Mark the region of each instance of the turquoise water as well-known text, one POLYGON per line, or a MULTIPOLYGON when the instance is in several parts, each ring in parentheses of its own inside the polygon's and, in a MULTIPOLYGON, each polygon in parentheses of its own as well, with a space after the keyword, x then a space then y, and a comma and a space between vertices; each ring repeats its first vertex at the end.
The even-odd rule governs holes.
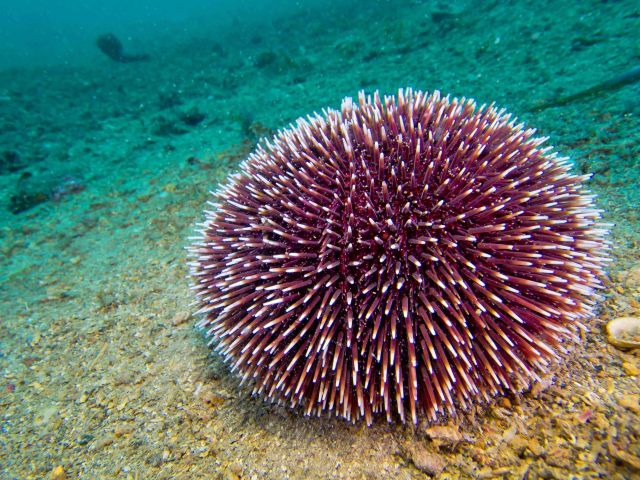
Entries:
POLYGON ((640 280, 634 277, 640 257, 640 123, 640 80, 632 73, 640 64, 640 7, 635 1, 455 2, 385 1, 240 3, 181 2, 180 8, 170 4, 60 2, 57 7, 30 2, 12 5, 3 0, 0 27, 0 179, 0 418, 1 478, 111 478, 422 478, 431 473, 440 478, 634 478, 639 450, 637 353, 621 352, 608 345, 602 330, 607 318, 640 315, 640 280), (588 183, 612 228, 613 260, 602 307, 587 329, 577 355, 566 357, 553 370, 554 382, 540 394, 511 395, 445 423, 444 440, 423 423, 414 429, 377 422, 369 428, 329 419, 316 420, 254 399, 207 346, 195 323, 184 250, 212 189, 234 172, 259 141, 300 118, 364 91, 393 94, 403 87, 440 92, 506 108, 572 160, 576 172, 594 174, 588 183), (118 38, 125 52, 108 57, 95 43, 105 33, 118 38), (591 88, 593 93, 563 100, 591 88))

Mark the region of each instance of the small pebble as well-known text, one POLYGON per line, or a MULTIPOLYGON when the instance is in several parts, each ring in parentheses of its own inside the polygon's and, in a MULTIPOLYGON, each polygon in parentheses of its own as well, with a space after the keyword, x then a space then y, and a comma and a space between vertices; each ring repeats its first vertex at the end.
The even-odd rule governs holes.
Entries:
POLYGON ((191 316, 191 313, 186 311, 182 311, 175 314, 171 321, 172 325, 175 326, 181 325, 189 320, 191 316))
POLYGON ((623 272, 622 271, 619 275, 620 280, 624 283, 627 288, 634 289, 640 286, 640 263, 628 270, 623 272))
POLYGON ((158 453, 155 453, 148 457, 146 461, 147 464, 153 467, 159 467, 161 466, 163 462, 162 455, 158 453))
POLYGON ((504 431, 504 432, 502 436, 502 441, 506 442, 508 444, 512 443, 511 442, 515 437, 518 432, 518 425, 514 423, 511 427, 504 431))
POLYGON ((630 362, 623 362, 622 366, 628 376, 635 376, 640 375, 640 368, 639 368, 634 364, 630 362))
POLYGON ((133 428, 131 427, 119 427, 114 430, 114 436, 118 438, 122 436, 127 435, 133 432, 133 428))
POLYGON ((552 385, 553 381, 553 375, 548 375, 543 377, 542 377, 540 381, 535 383, 531 389, 531 394, 534 398, 538 398, 542 392, 543 392, 552 385))
POLYGON ((425 433, 433 440, 438 440, 445 444, 454 444, 465 441, 470 441, 470 438, 466 435, 461 434, 457 426, 443 425, 439 426, 434 426, 427 429, 425 433))
POLYGON ((62 466, 58 465, 58 466, 54 467, 50 473, 49 478, 52 480, 65 480, 67 477, 65 472, 62 466))
POLYGON ((114 440, 114 439, 111 435, 107 435, 97 440, 95 444, 95 450, 99 450, 113 444, 114 440))
POLYGON ((625 463, 637 470, 640 470, 640 458, 628 452, 623 449, 618 448, 611 440, 608 445, 609 454, 613 457, 624 462, 625 463))
POLYGON ((430 451, 423 447, 418 445, 410 450, 411 460, 416 467, 417 468, 428 475, 434 476, 439 474, 447 467, 447 460, 441 455, 434 452, 430 451))
POLYGON ((78 444, 81 445, 86 445, 94 439, 94 436, 90 434, 84 434, 80 436, 80 437, 77 441, 78 444))
POLYGON ((586 423, 593 415, 593 413, 594 413, 592 409, 585 409, 579 414, 577 418, 578 422, 582 423, 586 423))
POLYGON ((618 403, 622 406, 636 413, 640 413, 640 395, 634 394, 627 394, 619 396, 618 403))

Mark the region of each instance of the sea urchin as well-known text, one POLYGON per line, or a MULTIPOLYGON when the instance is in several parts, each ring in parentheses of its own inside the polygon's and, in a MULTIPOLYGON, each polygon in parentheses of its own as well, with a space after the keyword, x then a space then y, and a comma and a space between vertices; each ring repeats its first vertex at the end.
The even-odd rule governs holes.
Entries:
POLYGON ((587 177, 571 175, 568 161, 540 145, 545 141, 492 106, 477 108, 474 101, 400 89, 397 98, 359 95, 359 106, 345 98, 340 111, 328 109, 282 131, 250 155, 241 168, 218 193, 191 251, 191 274, 203 317, 200 323, 233 368, 254 385, 254 392, 276 402, 302 406, 307 415, 328 411, 352 421, 363 418, 370 424, 374 413, 383 411, 389 419, 417 421, 421 414, 434 421, 439 415, 526 385, 548 366, 564 339, 573 337, 581 319, 591 314, 607 257, 606 225, 599 224, 600 211, 594 208, 594 199, 580 183, 587 177))

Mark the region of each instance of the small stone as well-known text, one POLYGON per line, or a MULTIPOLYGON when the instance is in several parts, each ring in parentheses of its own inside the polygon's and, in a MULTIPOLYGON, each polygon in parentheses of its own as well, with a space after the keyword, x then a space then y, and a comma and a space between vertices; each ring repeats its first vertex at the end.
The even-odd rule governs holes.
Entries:
POLYGON ((635 413, 640 413, 640 395, 636 394, 627 394, 619 396, 618 403, 623 407, 627 408, 635 413))
POLYGON ((543 377, 542 377, 540 381, 535 383, 531 389, 531 394, 534 398, 538 398, 542 392, 543 392, 552 385, 553 381, 553 375, 548 375, 543 377))
POLYGON ((543 447, 536 438, 531 438, 527 444, 527 449, 534 457, 538 457, 544 454, 544 449, 543 447))
POLYGON ((486 468, 481 470, 478 474, 476 478, 483 479, 491 479, 504 476, 508 474, 513 473, 513 466, 507 466, 505 467, 501 467, 494 469, 486 468))
POLYGON ((238 476, 241 476, 243 472, 243 469, 241 465, 236 463, 235 463, 231 465, 230 466, 229 468, 231 472, 238 476))
POLYGON ((179 114, 179 118, 186 124, 190 126, 195 126, 202 122, 206 117, 206 115, 200 111, 195 107, 193 107, 188 110, 184 111, 179 114))
POLYGON ((240 477, 229 469, 225 469, 223 475, 223 480, 240 480, 240 477))
POLYGON ((208 393, 203 393, 202 398, 206 403, 216 407, 223 404, 225 402, 225 398, 212 392, 206 392, 208 393))
POLYGON ((640 264, 637 264, 630 269, 620 273, 619 276, 620 279, 624 284, 627 288, 634 289, 640 287, 640 264))
POLYGON ((113 379, 113 383, 118 386, 121 385, 128 385, 133 383, 135 379, 133 373, 129 372, 119 372, 113 379))
POLYGON ((78 444, 81 445, 86 445, 94 439, 94 436, 90 434, 82 434, 77 441, 78 444))
POLYGON ((35 357, 27 357, 23 359, 22 362, 25 366, 30 367, 38 361, 40 360, 39 358, 35 357))
POLYGON ((590 421, 597 429, 601 431, 605 431, 607 430, 609 426, 609 422, 605 416, 601 413, 596 413, 591 419, 590 421))
POLYGON ((414 446, 410 452, 410 458, 414 465, 422 472, 432 476, 440 474, 446 467, 448 462, 442 455, 432 452, 421 446, 414 446))
POLYGON ((514 423, 511 427, 504 431, 501 440, 509 444, 515 437, 518 432, 518 428, 517 424, 514 423))
POLYGON ((546 463, 551 466, 565 469, 570 471, 574 465, 574 460, 568 450, 560 448, 556 448, 548 453, 545 458, 546 463))
POLYGON ((578 422, 581 423, 585 423, 593 416, 594 412, 592 409, 587 408, 582 411, 577 417, 578 422))
POLYGON ((148 457, 146 461, 147 464, 153 467, 159 467, 162 465, 163 461, 162 455, 158 453, 155 453, 148 457))
POLYGON ((441 444, 456 444, 462 442, 471 442, 472 440, 469 436, 462 434, 456 426, 446 425, 436 426, 428 428, 425 432, 430 439, 437 441, 441 444))
POLYGON ((114 430, 114 436, 118 438, 129 434, 133 432, 133 428, 129 427, 119 427, 114 430))
POLYGON ((111 435, 107 435, 97 440, 95 444, 95 450, 99 450, 113 444, 114 440, 114 439, 111 435))
POLYGON ((49 478, 52 480, 65 480, 67 477, 63 467, 61 465, 57 465, 59 466, 54 467, 50 473, 49 478))
POLYGON ((614 444, 610 440, 608 449, 610 455, 615 458, 622 461, 637 470, 640 470, 640 458, 619 448, 614 444))
POLYGON ((49 406, 41 409, 36 416, 34 420, 34 425, 39 426, 45 426, 54 424, 58 416, 58 409, 54 406, 49 406))
POLYGON ((623 362, 622 366, 628 376, 635 376, 640 375, 640 368, 639 368, 634 364, 630 362, 623 362))
POLYGON ((175 326, 181 325, 189 320, 191 316, 191 313, 186 311, 182 311, 175 314, 171 321, 172 325, 175 326))
POLYGON ((522 455, 527 448, 529 440, 524 436, 518 433, 513 439, 510 443, 510 447, 519 455, 522 455))

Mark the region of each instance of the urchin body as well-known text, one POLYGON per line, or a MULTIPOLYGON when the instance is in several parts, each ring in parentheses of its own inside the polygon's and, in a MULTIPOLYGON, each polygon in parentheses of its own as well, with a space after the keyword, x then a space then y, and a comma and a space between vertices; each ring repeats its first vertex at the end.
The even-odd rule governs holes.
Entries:
POLYGON ((540 144, 545 141, 492 107, 476 107, 475 102, 400 90, 397 97, 360 96, 358 105, 345 98, 340 111, 326 110, 282 131, 248 157, 237 174, 219 190, 192 249, 191 273, 203 316, 200 322, 229 363, 267 399, 303 408, 308 415, 329 412, 353 421, 363 418, 370 424, 375 413, 416 422, 421 414, 430 419, 527 384, 546 368, 563 341, 592 310, 606 258, 606 231, 599 223, 600 213, 581 184, 585 177, 571 175, 568 162, 540 144))

